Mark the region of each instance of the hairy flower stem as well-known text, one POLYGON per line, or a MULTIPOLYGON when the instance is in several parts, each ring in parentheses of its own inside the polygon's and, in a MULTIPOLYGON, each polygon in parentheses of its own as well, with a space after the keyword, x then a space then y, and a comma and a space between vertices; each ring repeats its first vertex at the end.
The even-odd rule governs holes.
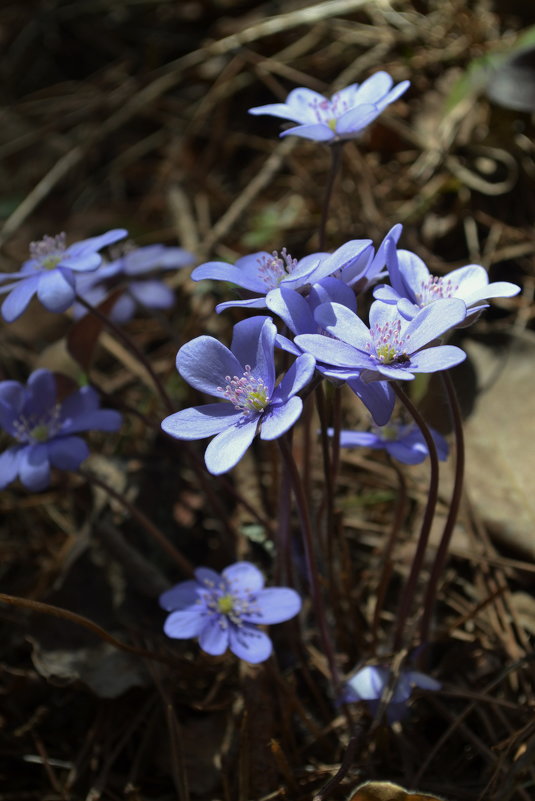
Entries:
POLYGON ((173 412, 173 405, 170 398, 161 381, 144 353, 138 347, 135 342, 116 325, 104 314, 100 310, 89 303, 81 296, 77 294, 76 301, 99 320, 142 364, 152 380, 159 395, 168 412, 173 412))
POLYGON ((95 475, 82 469, 77 472, 89 483, 102 489, 114 499, 118 501, 128 512, 147 532, 175 562, 186 576, 191 577, 195 573, 192 565, 187 558, 182 555, 169 541, 167 537, 161 532, 143 512, 120 493, 111 487, 105 482, 95 475))
POLYGON ((296 502, 301 525, 301 532, 311 596, 318 624, 322 646, 328 662, 336 696, 339 694, 340 682, 335 657, 334 649, 329 635, 323 601, 319 581, 319 575, 314 554, 312 531, 308 506, 297 466, 286 437, 282 436, 278 441, 284 461, 288 469, 296 502))
POLYGON ((293 566, 291 557, 290 532, 291 490, 291 484, 287 464, 283 463, 280 475, 278 495, 277 516, 278 522, 276 534, 276 550, 275 573, 275 580, 277 584, 284 584, 289 583, 294 586, 293 566))
POLYGON ((331 164, 326 184, 323 202, 321 219, 319 231, 319 244, 318 248, 321 252, 325 249, 326 229, 332 195, 334 186, 339 169, 341 161, 343 142, 335 142, 330 145, 331 160, 331 164))
POLYGON ((400 600, 394 633, 394 650, 398 651, 402 648, 404 631, 414 598, 420 572, 423 564, 435 511, 438 495, 439 466, 436 447, 432 436, 424 419, 402 388, 396 382, 391 383, 397 395, 417 424, 425 440, 428 449, 430 460, 430 481, 427 500, 416 550, 410 572, 400 600))
POLYGON ((334 490, 333 473, 328 432, 328 418, 325 397, 321 383, 315 390, 315 396, 317 409, 320 422, 320 436, 323 465, 323 469, 325 480, 325 494, 320 509, 323 510, 325 504, 327 511, 327 518, 324 544, 329 548, 329 540, 333 537, 334 527, 334 490))
POLYGON ((373 614, 371 635, 372 639, 372 646, 375 651, 378 640, 380 617, 392 573, 392 553, 404 520, 407 506, 407 489, 405 477, 393 459, 390 459, 391 464, 396 473, 398 480, 398 494, 392 526, 384 551, 381 555, 382 569, 376 592, 376 601, 373 614))
POLYGON ((428 640, 432 613, 436 598, 439 579, 444 567, 458 514, 462 494, 465 462, 465 453, 462 417, 455 389, 450 375, 446 370, 442 376, 450 408, 455 440, 455 466, 454 485, 446 521, 442 535, 431 571, 424 601, 421 625, 421 637, 423 643, 428 640))
POLYGON ((117 639, 98 624, 87 618, 74 612, 50 604, 16 596, 0 593, 0 602, 16 607, 62 619, 83 627, 90 631, 105 642, 120 650, 170 666, 177 670, 178 662, 162 655, 129 645, 117 639))

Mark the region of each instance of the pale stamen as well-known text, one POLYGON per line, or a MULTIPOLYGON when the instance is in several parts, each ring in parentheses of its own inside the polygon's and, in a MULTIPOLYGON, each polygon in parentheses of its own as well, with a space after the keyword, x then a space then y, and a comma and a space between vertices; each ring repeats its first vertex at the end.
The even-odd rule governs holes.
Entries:
POLYGON ((258 275, 270 289, 276 288, 284 278, 291 274, 297 263, 297 259, 292 258, 285 248, 282 248, 279 255, 278 251, 273 251, 271 255, 262 257, 258 261, 259 266, 258 275))
POLYGON ((21 415, 13 422, 13 432, 16 439, 20 442, 31 444, 48 441, 56 435, 60 427, 60 421, 61 405, 57 404, 42 415, 21 415))
POLYGON ((446 277, 434 276, 429 276, 429 278, 421 283, 420 292, 416 294, 416 300, 419 306, 426 306, 437 300, 445 298, 447 299, 455 296, 459 289, 459 285, 452 282, 452 280, 446 277))
MULTIPOLYGON (((375 354, 371 354, 374 359, 383 364, 407 363, 410 360, 407 352, 410 336, 402 336, 401 331, 401 322, 398 320, 394 322, 387 322, 383 325, 376 325, 371 329, 371 333, 375 354)), ((371 350, 370 345, 367 350, 371 350)))
POLYGON ((46 234, 42 240, 31 242, 29 246, 29 250, 31 258, 38 262, 40 267, 47 269, 54 269, 63 257, 66 249, 66 234, 63 232, 53 237, 46 234))
POLYGON ((225 399, 232 403, 235 408, 247 413, 264 411, 269 402, 268 389, 262 378, 252 375, 250 366, 246 364, 243 376, 225 377, 227 383, 225 387, 218 387, 218 390, 224 394, 225 399))

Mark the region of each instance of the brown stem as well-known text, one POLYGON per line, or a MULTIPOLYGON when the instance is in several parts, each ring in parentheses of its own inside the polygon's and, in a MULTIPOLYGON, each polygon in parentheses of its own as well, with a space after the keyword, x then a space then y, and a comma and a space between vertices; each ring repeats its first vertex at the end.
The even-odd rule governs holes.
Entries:
POLYGON ((301 480, 291 449, 284 435, 278 441, 291 478, 292 486, 297 505, 300 520, 303 545, 312 600, 319 628, 321 641, 330 669, 336 695, 338 695, 340 685, 334 650, 328 630, 323 601, 320 588, 318 571, 314 554, 312 532, 307 500, 305 497, 301 480))
POLYGON ((399 605, 394 636, 394 650, 399 651, 402 646, 404 630, 414 597, 420 572, 423 564, 435 511, 438 495, 439 466, 436 447, 432 436, 424 419, 402 388, 392 381, 392 386, 398 397, 405 406, 422 433, 428 449, 430 460, 430 481, 427 500, 416 550, 410 572, 401 597, 399 605))
POLYGON ((340 166, 343 142, 335 142, 330 145, 331 159, 331 164, 326 184, 322 208, 322 213, 319 232, 319 250, 323 251, 325 247, 326 233, 326 228, 334 185, 340 166))
POLYGON ((140 362, 144 367, 151 378, 168 412, 173 412, 173 405, 169 396, 158 375, 157 375, 145 354, 141 351, 133 340, 104 314, 100 310, 89 303, 81 296, 77 294, 76 301, 86 309, 91 314, 101 321, 104 326, 110 330, 113 334, 140 362))
POLYGON ((168 539, 152 522, 144 513, 121 494, 107 484, 94 474, 84 470, 79 470, 78 473, 90 483, 97 486, 102 489, 121 504, 129 513, 147 532, 175 562, 186 576, 192 577, 194 573, 193 567, 189 560, 185 557, 170 543, 168 539))
POLYGON ((454 485, 447 518, 432 568, 425 596, 421 626, 422 641, 426 641, 429 635, 431 619, 438 589, 438 582, 444 567, 458 514, 462 494, 464 474, 465 456, 462 416, 452 379, 447 371, 442 375, 451 412, 456 445, 455 450, 456 455, 454 485))
POLYGON ((66 620, 87 629, 116 648, 139 656, 172 666, 176 669, 176 662, 163 656, 127 644, 117 639, 103 628, 91 620, 74 612, 46 603, 0 593, 0 602, 17 607, 66 620))

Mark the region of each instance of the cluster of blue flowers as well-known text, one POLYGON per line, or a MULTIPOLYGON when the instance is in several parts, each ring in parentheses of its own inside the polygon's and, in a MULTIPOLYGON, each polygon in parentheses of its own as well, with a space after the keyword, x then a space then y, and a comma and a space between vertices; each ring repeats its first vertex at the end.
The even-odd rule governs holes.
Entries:
MULTIPOLYGON (((474 321, 493 297, 513 297, 520 289, 509 282, 489 283, 485 268, 471 264, 443 276, 433 276, 417 255, 397 247, 403 228, 396 224, 376 248, 370 239, 351 239, 332 252, 322 251, 295 257, 285 248, 242 256, 234 265, 210 260, 193 270, 192 279, 223 281, 246 291, 248 296, 219 303, 217 312, 233 307, 263 311, 234 325, 230 349, 211 336, 199 336, 181 347, 176 358, 177 371, 192 387, 218 400, 178 411, 162 420, 163 431, 181 441, 213 437, 205 452, 206 468, 215 476, 231 470, 242 458, 256 436, 268 441, 280 438, 294 426, 303 411, 302 393, 323 379, 349 387, 369 411, 375 424, 371 431, 341 431, 339 446, 383 449, 400 462, 415 464, 428 457, 428 447, 419 428, 391 421, 396 397, 391 383, 412 381, 419 374, 446 370, 462 362, 466 353, 444 341, 451 331, 474 321), (374 296, 367 320, 358 312, 358 297, 371 288, 374 296), (277 374, 276 350, 286 351, 284 375, 277 374)), ((157 245, 123 249, 110 260, 104 260, 99 251, 124 239, 128 232, 120 229, 67 246, 64 233, 30 244, 30 257, 17 273, 0 276, 3 318, 10 323, 22 315, 35 295, 50 312, 61 313, 71 309, 76 318, 102 303, 111 291, 117 293, 110 317, 116 323, 126 323, 138 308, 168 309, 175 297, 157 273, 191 265, 194 257, 185 250, 157 245)), ((205 652, 216 657, 228 650, 250 663, 264 662, 271 654, 271 641, 261 626, 288 620, 300 612, 301 600, 294 590, 283 587, 265 589, 262 574, 249 562, 238 562, 226 568, 221 575, 206 567, 195 570, 195 579, 183 582, 161 595, 161 606, 170 613, 164 627, 168 636, 180 639, 195 637, 205 652)), ((114 431, 120 426, 120 414, 100 408, 98 393, 86 386, 58 402, 55 376, 47 370, 36 370, 24 386, 15 381, 0 381, 0 426, 14 442, 0 456, 0 489, 18 478, 28 490, 41 490, 49 485, 51 468, 75 470, 88 455, 87 444, 78 434, 91 429, 114 431)), ((298 124, 282 132, 333 145, 355 137, 410 86, 407 80, 395 86, 389 74, 380 71, 361 84, 354 84, 327 98, 304 87, 293 90, 285 102, 252 108, 249 113, 272 115, 298 124)), ((368 701, 374 712, 391 678, 389 667, 367 665, 347 682, 343 701, 368 701)), ((414 686, 437 690, 438 683, 418 672, 404 671, 397 680, 387 715, 390 722, 399 719, 414 686)), ((432 432, 439 458, 447 458, 447 444, 439 433, 432 432)))
MULTIPOLYGON (((459 347, 441 343, 450 331, 471 321, 487 306, 489 297, 508 297, 517 293, 520 287, 508 282, 489 284, 487 272, 479 265, 469 265, 443 278, 433 277, 415 254, 397 249, 400 225, 390 232, 376 252, 370 240, 352 240, 332 253, 314 253, 296 261, 284 250, 271 254, 260 252, 240 259, 234 266, 210 261, 193 270, 193 280, 210 279, 230 282, 264 296, 219 305, 218 310, 238 305, 250 308, 267 308, 279 318, 292 337, 278 333, 270 317, 254 317, 235 325, 231 351, 212 338, 201 336, 183 346, 177 356, 177 370, 190 385, 220 399, 224 402, 195 407, 168 416, 162 424, 165 431, 178 439, 199 439, 217 435, 205 453, 207 470, 217 475, 234 467, 259 432, 261 439, 273 439, 285 433, 298 419, 303 405, 296 394, 312 380, 315 364, 319 374, 338 383, 346 383, 367 407, 377 425, 384 426, 391 420, 395 398, 391 381, 412 381, 417 374, 446 370, 465 360, 465 353, 459 347), (391 285, 376 286, 367 324, 358 314, 355 287, 368 287, 381 275, 391 276, 391 285), (275 385, 274 345, 298 357, 279 384, 275 385)), ((406 440, 408 431, 401 431, 402 445, 414 449, 406 440)), ((420 454, 424 453, 420 435, 420 454)))

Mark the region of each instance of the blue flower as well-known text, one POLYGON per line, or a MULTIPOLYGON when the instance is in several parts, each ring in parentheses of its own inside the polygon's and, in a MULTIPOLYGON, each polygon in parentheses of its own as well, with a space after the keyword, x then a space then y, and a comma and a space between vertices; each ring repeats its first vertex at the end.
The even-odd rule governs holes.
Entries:
POLYGON ((420 309, 445 298, 457 298, 463 300, 469 312, 464 324, 473 322, 482 310, 488 307, 487 299, 498 297, 512 297, 520 292, 520 287, 510 282, 497 282, 489 283, 487 271, 480 265, 473 264, 454 270, 442 277, 432 275, 422 260, 415 254, 406 250, 398 250, 389 243, 386 250, 387 263, 391 286, 381 285, 374 290, 374 298, 390 304, 396 304, 400 313, 407 319, 412 319, 420 309))
POLYGON ((280 383, 275 387, 274 343, 277 332, 272 320, 266 317, 255 317, 235 324, 230 350, 210 336, 200 336, 186 344, 178 351, 176 364, 178 371, 192 387, 227 402, 207 404, 182 410, 165 418, 161 426, 166 433, 180 440, 195 440, 217 435, 209 444, 205 453, 206 467, 216 476, 229 470, 240 460, 255 436, 259 427, 261 440, 272 440, 282 436, 296 421, 302 412, 302 400, 296 395, 310 380, 314 372, 315 361, 309 354, 301 355, 288 370, 280 383))
MULTIPOLYGON (((328 334, 320 330, 314 318, 314 312, 324 302, 333 302, 341 304, 356 313, 356 297, 354 291, 340 279, 329 277, 310 287, 308 295, 304 296, 295 290, 282 288, 271 292, 267 300, 268 308, 279 316, 290 332, 297 336, 303 334, 318 334, 330 338, 328 334)), ((377 381, 366 385, 360 378, 358 372, 338 367, 333 367, 317 364, 316 368, 324 376, 335 383, 346 383, 365 405, 378 425, 384 425, 390 419, 394 406, 395 394, 386 381, 377 381)), ((293 341, 282 335, 277 335, 276 342, 278 346, 298 356, 303 353, 303 349, 293 341)))
POLYGON ((171 613, 166 619, 164 630, 169 637, 179 639, 198 637, 200 647, 207 653, 214 656, 223 654, 229 648, 239 658, 251 663, 260 663, 270 656, 272 649, 271 639, 258 626, 283 622, 295 616, 301 609, 301 600, 298 594, 290 588, 276 587, 265 589, 263 576, 255 566, 247 562, 238 562, 224 569, 221 575, 208 568, 202 567, 195 570, 195 580, 182 582, 160 596, 160 606, 171 613))
MULTIPOLYGON (((389 667, 375 666, 366 666, 353 675, 351 679, 345 684, 341 698, 342 702, 352 702, 365 701, 372 716, 376 713, 379 707, 382 696, 391 679, 391 671, 389 667)), ((402 670, 394 685, 392 697, 386 708, 386 716, 389 724, 402 720, 408 712, 407 703, 415 687, 432 691, 440 690, 441 685, 438 681, 418 671, 402 670)))
POLYGON ((98 254, 99 250, 117 241, 127 235, 126 230, 116 229, 99 236, 84 240, 67 246, 65 233, 52 237, 47 235, 40 241, 31 243, 29 248, 31 258, 24 263, 18 273, 6 274, 0 277, 0 281, 9 281, 8 285, 0 286, 0 294, 8 293, 2 305, 2 315, 7 322, 12 322, 24 312, 36 292, 38 299, 49 311, 58 313, 66 311, 75 300, 75 273, 82 273, 98 269, 103 258, 98 254))
POLYGON ((4 488, 18 477, 27 489, 37 491, 46 488, 50 483, 50 467, 66 470, 76 470, 89 454, 88 446, 78 433, 92 429, 115 432, 121 425, 121 416, 117 411, 100 409, 99 397, 95 390, 88 386, 76 391, 61 402, 57 401, 56 381, 52 373, 45 369, 38 369, 30 375, 26 387, 15 381, 9 380, 0 382, 0 427, 18 443, 0 454, 0 489, 4 488))
POLYGON ((370 311, 370 330, 353 311, 338 303, 324 303, 315 310, 315 322, 332 337, 313 334, 303 334, 295 338, 296 344, 305 351, 312 353, 319 362, 353 371, 366 382, 381 380, 412 380, 415 373, 427 373, 447 369, 465 360, 466 354, 455 346, 431 344, 445 332, 463 322, 466 316, 466 307, 463 301, 442 299, 420 310, 412 320, 408 321, 400 316, 395 306, 376 301, 372 305, 370 311))
POLYGON ((292 90, 287 98, 286 103, 275 103, 249 109, 249 113, 256 115, 269 115, 299 123, 298 125, 282 132, 281 137, 292 134, 316 141, 329 142, 351 139, 356 137, 369 124, 390 104, 399 98, 410 85, 410 81, 404 81, 393 87, 393 79, 385 71, 379 71, 360 84, 355 83, 336 93, 329 99, 314 91, 303 87, 292 90))
MULTIPOLYGON (((117 300, 108 315, 116 323, 127 323, 134 315, 137 307, 161 310, 171 308, 175 301, 175 295, 171 288, 161 279, 148 276, 158 271, 169 270, 190 266, 194 260, 193 255, 184 249, 156 244, 129 250, 110 263, 104 264, 94 272, 78 276, 76 280, 76 292, 94 306, 99 305, 113 288, 122 282, 126 284, 124 292, 117 300)), ((73 309, 75 317, 80 317, 86 314, 87 310, 79 304, 75 304, 73 309)))
POLYGON ((280 252, 275 251, 271 253, 263 251, 240 258, 234 266, 224 262, 207 262, 197 267, 191 274, 192 280, 212 279, 230 282, 260 296, 247 300, 230 301, 219 304, 216 308, 218 312, 231 307, 266 308, 267 300, 275 289, 284 288, 300 290, 344 268, 360 275, 372 259, 373 249, 371 240, 353 240, 345 245, 347 249, 342 258, 337 258, 338 251, 333 254, 322 252, 313 253, 298 261, 283 248, 280 252))
MULTIPOLYGON (((386 450, 389 455, 399 461, 406 464, 418 464, 424 461, 429 454, 427 446, 420 429, 414 424, 404 424, 392 423, 386 426, 374 427, 370 432, 344 430, 340 431, 340 447, 366 447, 376 450, 386 450)), ((446 461, 448 454, 448 446, 446 441, 439 432, 430 429, 433 438, 437 449, 438 458, 442 461, 446 461)), ((334 430, 329 428, 329 435, 333 436, 334 430)))

